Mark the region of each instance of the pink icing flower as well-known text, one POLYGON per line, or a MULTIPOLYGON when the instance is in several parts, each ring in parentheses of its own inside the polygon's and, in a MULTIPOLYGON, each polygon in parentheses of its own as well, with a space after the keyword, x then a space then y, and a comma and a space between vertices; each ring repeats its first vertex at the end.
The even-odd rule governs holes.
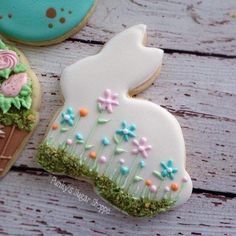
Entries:
POLYGON ((14 51, 8 50, 0 50, 0 70, 6 69, 10 69, 15 67, 17 64, 19 60, 17 55, 14 51))
POLYGON ((4 96, 13 97, 17 96, 20 92, 22 88, 27 82, 27 74, 25 73, 20 73, 18 74, 17 74, 10 76, 10 78, 4 81, 0 87, 0 91, 4 96))
POLYGON ((113 93, 110 89, 106 89, 104 93, 104 97, 99 97, 98 100, 99 104, 101 105, 103 109, 109 111, 107 112, 112 113, 113 109, 113 106, 118 106, 119 104, 119 103, 117 99, 118 98, 118 94, 117 93, 113 93))
POLYGON ((139 141, 135 139, 133 140, 133 144, 135 147, 132 151, 132 153, 138 155, 136 154, 140 154, 143 156, 141 157, 147 158, 148 156, 148 151, 152 149, 152 146, 147 144, 147 139, 146 137, 142 137, 139 141))

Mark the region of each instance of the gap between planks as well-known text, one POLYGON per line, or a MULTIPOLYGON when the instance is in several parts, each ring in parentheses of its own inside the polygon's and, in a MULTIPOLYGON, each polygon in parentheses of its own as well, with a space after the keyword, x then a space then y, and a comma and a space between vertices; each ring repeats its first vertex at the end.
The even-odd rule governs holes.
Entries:
MULTIPOLYGON (((165 53, 170 54, 178 53, 181 54, 193 55, 205 57, 212 57, 228 59, 236 59, 236 55, 229 55, 217 53, 211 53, 195 51, 183 50, 164 48, 163 47, 160 49, 163 49, 165 53)), ((76 42, 87 44, 100 45, 105 45, 106 42, 93 40, 87 40, 75 38, 70 38, 65 41, 76 42)))
MULTIPOLYGON (((53 174, 51 174, 42 169, 38 168, 30 167, 18 166, 14 166, 11 168, 11 172, 12 171, 20 173, 23 173, 36 175, 36 172, 41 174, 37 174, 38 175, 40 175, 49 176, 53 174)), ((217 191, 204 189, 198 188, 193 188, 193 193, 200 194, 208 194, 212 196, 223 196, 229 199, 231 199, 236 198, 236 193, 226 192, 217 191)), ((69 178, 74 179, 72 178, 64 175, 60 175, 60 177, 69 178)))

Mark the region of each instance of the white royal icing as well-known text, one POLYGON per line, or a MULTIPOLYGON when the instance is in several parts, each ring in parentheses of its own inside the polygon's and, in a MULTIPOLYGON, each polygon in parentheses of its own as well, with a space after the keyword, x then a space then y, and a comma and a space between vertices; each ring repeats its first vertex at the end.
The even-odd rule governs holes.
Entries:
POLYGON ((70 117, 72 124, 73 130, 65 132, 58 130, 51 130, 47 136, 47 140, 53 139, 51 146, 58 146, 64 142, 68 147, 68 151, 73 150, 73 154, 84 160, 92 169, 96 163, 89 156, 93 150, 97 155, 96 167, 99 174, 105 174, 138 198, 145 196, 155 199, 166 197, 176 198, 176 206, 183 203, 190 197, 192 190, 192 182, 185 168, 185 160, 186 156, 184 140, 180 126, 176 119, 169 112, 158 105, 148 101, 129 97, 128 91, 144 83, 154 75, 161 66, 163 54, 161 49, 145 47, 143 43, 146 32, 146 26, 141 24, 127 29, 111 39, 97 55, 91 56, 77 62, 64 70, 61 80, 61 86, 65 101, 62 111, 66 112, 69 107, 73 109, 73 115, 62 113, 56 118, 55 123, 60 124, 64 122, 64 126, 70 128, 70 117), (135 124, 135 131, 131 128, 136 137, 128 136, 128 141, 124 141, 128 129, 124 130, 124 136, 121 135, 121 121, 126 121, 129 129, 131 124, 135 124), (113 140, 114 136, 123 142, 118 146, 117 153, 111 161, 111 157, 115 144, 113 140), (79 133, 77 137, 85 142, 89 150, 83 151, 84 144, 73 144, 75 133, 79 133), (81 107, 88 108, 89 114, 85 117, 80 119, 76 118, 81 107), (100 117, 102 125, 97 125, 92 132, 91 130, 99 115, 97 103, 101 109, 105 109, 100 117), (100 149, 101 141, 105 136, 110 144, 100 149), (171 186, 175 182, 178 190, 174 191, 176 185, 171 186), (135 177, 135 183, 130 181, 135 177))

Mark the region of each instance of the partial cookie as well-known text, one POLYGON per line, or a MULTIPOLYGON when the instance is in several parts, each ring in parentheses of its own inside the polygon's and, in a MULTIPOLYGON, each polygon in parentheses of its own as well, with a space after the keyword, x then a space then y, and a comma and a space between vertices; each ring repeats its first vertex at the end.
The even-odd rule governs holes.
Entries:
POLYGON ((20 42, 26 44, 40 46, 54 44, 58 43, 78 32, 86 23, 94 8, 95 4, 95 0, 49 0, 51 1, 45 0, 36 1, 30 0, 2 0, 0 10, 0 33, 11 40, 20 42))
POLYGON ((145 47, 143 44, 146 33, 146 25, 136 25, 117 35, 107 43, 101 52, 94 56, 88 57, 66 68, 62 74, 61 86, 65 101, 64 105, 60 111, 53 120, 46 137, 38 152, 38 162, 46 170, 54 174, 61 174, 80 179, 84 178, 93 183, 98 194, 116 207, 132 216, 151 216, 168 210, 187 201, 192 191, 192 182, 185 168, 185 144, 179 123, 169 112, 158 105, 145 100, 135 99, 129 96, 143 90, 154 81, 161 68, 163 53, 161 49, 145 47))
POLYGON ((39 115, 40 93, 40 87, 36 76, 30 68, 30 65, 22 53, 16 48, 5 43, 0 38, 0 177, 3 177, 8 171, 14 163, 30 137, 37 124, 39 115))

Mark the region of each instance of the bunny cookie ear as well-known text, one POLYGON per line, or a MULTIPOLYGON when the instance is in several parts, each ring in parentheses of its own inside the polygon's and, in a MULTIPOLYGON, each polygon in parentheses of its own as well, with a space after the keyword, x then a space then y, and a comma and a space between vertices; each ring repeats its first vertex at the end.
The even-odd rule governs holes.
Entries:
POLYGON ((146 25, 140 24, 129 28, 126 30, 120 33, 109 41, 105 46, 101 52, 104 57, 106 56, 110 58, 108 61, 112 60, 116 66, 115 68, 112 68, 117 71, 113 74, 120 76, 119 78, 123 78, 123 82, 119 79, 119 83, 125 83, 126 88, 131 89, 135 88, 152 78, 160 68, 162 63, 163 54, 163 50, 156 48, 146 47, 146 25))

